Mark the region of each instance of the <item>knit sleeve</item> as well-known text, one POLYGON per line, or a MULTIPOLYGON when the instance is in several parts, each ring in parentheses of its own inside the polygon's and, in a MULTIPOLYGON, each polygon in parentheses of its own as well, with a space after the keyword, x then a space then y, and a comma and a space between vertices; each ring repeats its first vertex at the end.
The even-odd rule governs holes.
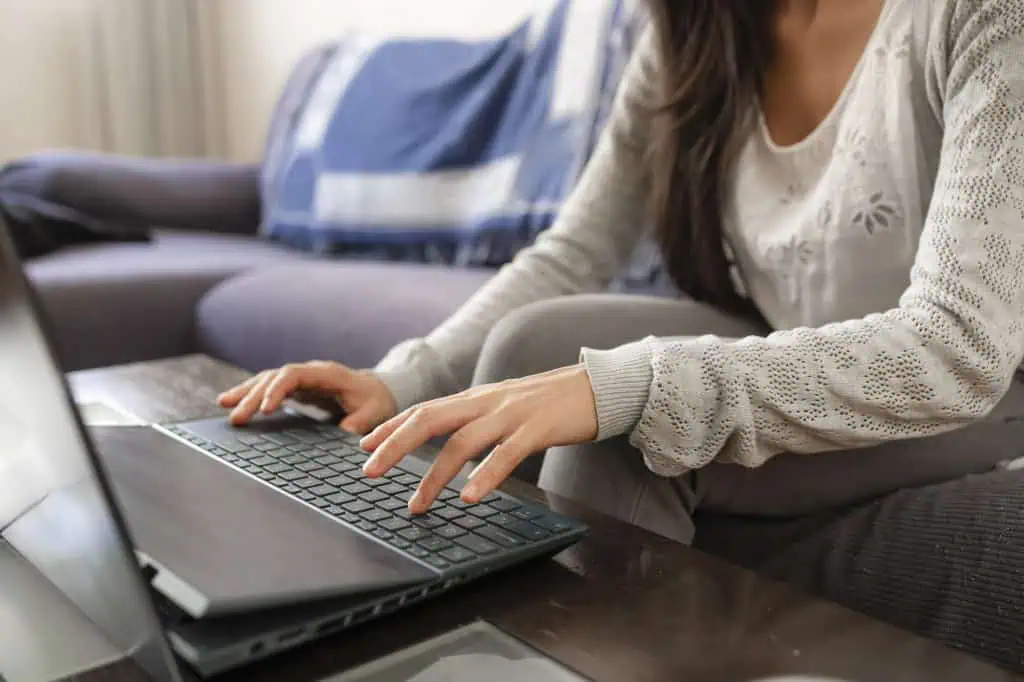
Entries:
POLYGON ((1016 0, 945 0, 939 23, 941 35, 931 62, 940 97, 944 133, 936 182, 908 286, 895 309, 852 321, 774 333, 766 337, 729 341, 711 336, 685 340, 649 339, 609 351, 584 351, 585 361, 595 380, 601 438, 628 432, 654 472, 674 476, 717 458, 756 467, 780 452, 812 453, 865 446, 948 431, 985 416, 1005 393, 1024 354, 1024 4, 1016 0), (630 368, 629 375, 613 378, 615 368, 630 368))
POLYGON ((656 96, 654 36, 649 29, 640 40, 622 81, 609 122, 579 182, 561 210, 556 223, 529 247, 523 250, 449 319, 425 338, 406 341, 392 350, 375 370, 388 386, 401 408, 458 391, 468 386, 487 334, 499 320, 524 305, 560 296, 603 290, 624 267, 643 233, 646 190, 649 117, 656 96))

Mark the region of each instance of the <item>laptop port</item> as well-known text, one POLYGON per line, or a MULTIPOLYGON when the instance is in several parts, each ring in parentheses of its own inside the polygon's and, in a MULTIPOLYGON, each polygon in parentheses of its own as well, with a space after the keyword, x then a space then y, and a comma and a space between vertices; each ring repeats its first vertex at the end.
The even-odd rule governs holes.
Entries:
POLYGON ((318 626, 316 633, 318 635, 327 635, 342 629, 347 623, 347 616, 343 616, 325 622, 318 626))
POLYGON ((252 644, 249 651, 250 656, 255 656, 259 655, 264 652, 265 647, 262 642, 257 642, 252 644))
POLYGON ((281 644, 286 644, 300 638, 305 632, 305 628, 298 628, 282 634, 278 637, 278 642, 281 644))
POLYGON ((385 612, 393 610, 398 608, 401 604, 401 597, 397 597, 387 601, 383 603, 380 607, 381 612, 385 612))

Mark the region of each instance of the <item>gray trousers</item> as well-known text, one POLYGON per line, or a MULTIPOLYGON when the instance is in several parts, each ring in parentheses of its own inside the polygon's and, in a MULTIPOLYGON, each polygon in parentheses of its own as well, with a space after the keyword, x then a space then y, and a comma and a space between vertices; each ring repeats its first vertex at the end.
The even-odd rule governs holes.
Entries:
MULTIPOLYGON (((1024 456, 1024 384, 1018 381, 987 420, 947 434, 850 451, 813 455, 779 455, 757 470, 717 463, 679 478, 662 478, 651 473, 625 438, 553 450, 521 471, 527 478, 538 475, 540 487, 668 537, 700 547, 705 532, 714 551, 901 626, 1024 671, 1024 558, 1024 471, 1008 471, 1002 464, 1024 456), (737 525, 721 521, 740 517, 750 522, 737 525)), ((765 332, 754 324, 689 301, 609 295, 587 295, 558 299, 528 306, 504 318, 489 335, 478 364, 474 383, 486 383, 532 374, 577 362, 580 347, 611 348, 646 336, 679 337, 711 333, 730 338, 765 332)))

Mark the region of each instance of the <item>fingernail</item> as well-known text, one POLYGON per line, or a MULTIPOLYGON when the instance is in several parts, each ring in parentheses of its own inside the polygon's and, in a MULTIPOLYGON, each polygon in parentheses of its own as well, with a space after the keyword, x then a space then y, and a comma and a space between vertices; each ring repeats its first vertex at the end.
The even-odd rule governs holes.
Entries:
POLYGON ((464 488, 462 492, 463 497, 467 498, 476 499, 480 497, 481 487, 478 483, 470 482, 464 488))

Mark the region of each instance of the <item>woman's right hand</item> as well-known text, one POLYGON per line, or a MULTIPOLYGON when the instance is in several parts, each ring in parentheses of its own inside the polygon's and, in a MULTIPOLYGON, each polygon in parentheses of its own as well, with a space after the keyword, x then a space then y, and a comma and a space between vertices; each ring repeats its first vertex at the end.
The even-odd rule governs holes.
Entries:
POLYGON ((364 370, 353 370, 335 362, 315 361, 301 364, 292 364, 276 369, 264 371, 218 396, 218 403, 225 408, 233 408, 229 418, 234 425, 244 425, 258 413, 271 414, 280 408, 285 399, 299 392, 316 393, 335 399, 347 414, 340 425, 342 429, 362 435, 396 415, 397 407, 390 390, 374 373, 364 370))

